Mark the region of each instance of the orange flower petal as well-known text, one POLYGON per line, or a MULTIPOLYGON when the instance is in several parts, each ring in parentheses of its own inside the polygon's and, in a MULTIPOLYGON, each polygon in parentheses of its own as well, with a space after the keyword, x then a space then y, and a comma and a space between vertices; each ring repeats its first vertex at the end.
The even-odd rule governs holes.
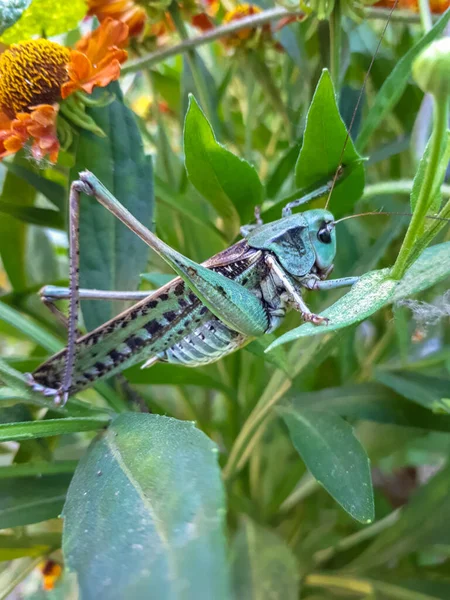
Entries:
POLYGON ((146 12, 144 8, 136 5, 133 0, 88 0, 88 15, 97 17, 100 22, 103 22, 106 18, 110 17, 126 24, 129 29, 129 37, 139 36, 143 31, 147 20, 146 12))
POLYGON ((56 129, 56 121, 59 105, 44 105, 33 106, 30 113, 20 113, 16 115, 16 119, 12 121, 10 130, 11 134, 9 138, 4 142, 4 146, 8 153, 12 153, 17 152, 31 137, 32 143, 31 150, 33 157, 37 160, 41 160, 47 155, 49 155, 49 160, 54 163, 57 159, 60 146, 57 136, 56 129))
POLYGON ((100 60, 111 47, 115 47, 122 48, 126 46, 128 42, 128 26, 123 22, 107 18, 100 25, 97 29, 82 38, 76 45, 76 49, 85 54, 94 65, 100 60))
POLYGON ((12 128, 13 120, 9 118, 6 114, 0 111, 0 159, 11 154, 13 154, 20 150, 24 143, 25 143, 28 136, 26 131, 15 132, 12 128))
POLYGON ((77 45, 77 50, 72 50, 68 67, 69 81, 62 85, 61 94, 63 99, 79 89, 91 94, 94 87, 105 87, 112 81, 117 80, 120 75, 120 64, 126 60, 127 52, 119 47, 127 43, 128 27, 123 23, 108 18, 92 33, 81 40, 77 45))

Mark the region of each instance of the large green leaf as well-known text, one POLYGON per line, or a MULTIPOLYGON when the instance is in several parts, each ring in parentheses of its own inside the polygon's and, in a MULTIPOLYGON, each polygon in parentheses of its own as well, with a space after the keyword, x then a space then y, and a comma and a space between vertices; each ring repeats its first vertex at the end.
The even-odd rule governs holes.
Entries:
POLYGON ((196 188, 230 224, 235 230, 238 225, 237 213, 243 223, 247 223, 252 220, 254 207, 262 202, 263 188, 255 169, 246 161, 238 157, 218 143, 211 126, 193 96, 191 96, 184 126, 184 144, 186 169, 190 180, 196 188))
POLYGON ((27 9, 31 2, 31 0, 0 0, 0 34, 13 25, 19 20, 23 12, 27 9))
MULTIPOLYGON (((94 173, 116 198, 147 227, 151 228, 153 211, 153 185, 151 160, 144 153, 140 134, 132 113, 123 103, 120 89, 117 84, 111 84, 108 89, 116 95, 116 99, 106 107, 88 109, 89 114, 105 133, 107 137, 100 137, 86 130, 80 130, 75 164, 71 172, 71 180, 76 179, 80 171, 87 169, 94 173)), ((93 199, 82 196, 81 200, 80 217, 80 287, 113 290, 135 290, 139 283, 139 274, 146 269, 148 248, 138 237, 93 199)), ((108 303, 89 301, 82 303, 84 320, 88 329, 92 329, 110 319, 122 307, 120 302, 108 303)))
POLYGON ((435 377, 407 371, 393 371, 380 369, 375 372, 376 379, 406 398, 420 405, 433 411, 450 414, 450 377, 445 378, 435 377))
POLYGON ((380 271, 374 271, 365 275, 352 287, 350 292, 345 295, 334 304, 321 313, 321 316, 328 318, 330 322, 326 325, 314 325, 310 323, 306 323, 280 336, 266 351, 301 337, 330 332, 356 323, 365 319, 385 305, 392 298, 397 282, 387 279, 388 269, 380 271))
POLYGON ((12 161, 4 161, 4 166, 18 177, 24 180, 42 194, 60 210, 65 211, 66 199, 66 189, 60 184, 45 177, 42 172, 21 154, 17 154, 12 161))
MULTIPOLYGON (((2 214, 0 218, 0 257, 12 287, 15 292, 21 291, 27 287, 26 245, 27 241, 26 237, 27 229, 25 224, 14 216, 7 214, 2 214)), ((11 172, 7 172, 0 197, 0 202, 11 205, 15 205, 17 210, 29 208, 33 203, 36 193, 33 187, 25 181, 11 172)))
MULTIPOLYGON (((84 0, 72 0, 68 3, 55 3, 54 0, 34 0, 27 3, 28 7, 14 25, 9 27, 7 31, 1 36, 1 41, 6 44, 14 43, 31 38, 37 35, 48 37, 63 33, 75 28, 80 20, 86 15, 86 8, 84 0)), ((18 0, 11 0, 5 4, 13 4, 20 5, 25 3, 18 0)))
POLYGON ((232 580, 235 599, 256 600, 273 600, 279 598, 285 600, 297 600, 299 593, 299 572, 296 557, 285 541, 274 532, 257 525, 248 519, 245 519, 233 542, 231 557, 232 580))
POLYGON ((360 322, 387 304, 403 299, 430 287, 439 282, 450 275, 450 241, 430 247, 425 250, 418 259, 407 271, 401 281, 397 282, 387 279, 390 270, 386 269, 367 273, 350 289, 352 290, 320 314, 330 320, 327 325, 314 325, 310 323, 306 323, 294 329, 279 337, 267 350, 268 351, 282 344, 287 343, 300 337, 326 333, 360 322))
POLYGON ((347 133, 345 125, 339 113, 332 81, 328 71, 324 69, 318 84, 308 112, 302 147, 295 168, 296 187, 306 189, 325 184, 332 180, 338 167, 341 163, 348 172, 335 187, 331 200, 330 209, 336 217, 348 213, 353 205, 361 197, 364 187, 364 167, 361 158, 355 149, 350 137, 346 143, 347 133), (345 142, 345 150, 342 154, 345 142))
POLYGON ((67 490, 72 476, 71 474, 60 474, 31 477, 16 478, 0 486, 0 529, 26 525, 58 517, 62 509, 67 490))
POLYGON ((374 503, 369 460, 363 448, 353 433, 352 427, 337 415, 313 409, 298 409, 293 407, 280 409, 281 414, 288 427, 293 444, 313 476, 352 517, 363 523, 370 523, 374 518, 374 503))
POLYGON ((403 510, 399 520, 392 527, 380 534, 372 544, 357 558, 352 562, 352 569, 372 569, 392 561, 398 561, 401 557, 426 545, 435 543, 450 544, 450 504, 449 500, 450 488, 450 464, 448 464, 423 487, 417 490, 408 504, 403 510))
POLYGON ((76 572, 82 597, 86 599, 107 596, 110 600, 127 598, 140 599, 229 599, 228 590, 224 528, 225 509, 224 494, 217 462, 216 446, 191 423, 155 415, 127 413, 118 417, 104 435, 97 439, 81 461, 72 481, 63 513, 64 518, 63 551, 68 569, 76 572))
POLYGON ((402 95, 410 79, 412 66, 415 59, 426 46, 443 33, 450 18, 450 9, 447 10, 427 33, 411 48, 402 57, 397 63, 388 76, 378 93, 372 106, 366 118, 356 141, 356 145, 359 150, 363 151, 367 144, 372 134, 397 103, 402 95))

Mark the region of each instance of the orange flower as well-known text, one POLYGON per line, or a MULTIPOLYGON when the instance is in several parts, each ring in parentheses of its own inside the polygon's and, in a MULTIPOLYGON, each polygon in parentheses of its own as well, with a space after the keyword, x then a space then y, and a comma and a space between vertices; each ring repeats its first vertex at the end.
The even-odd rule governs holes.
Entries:
POLYGON ((59 149, 56 127, 59 102, 77 90, 83 90, 90 94, 94 87, 104 87, 120 76, 120 63, 126 59, 127 53, 122 48, 127 42, 128 29, 126 24, 106 18, 98 29, 84 37, 77 45, 77 49, 72 51, 57 43, 42 39, 30 40, 13 45, 0 55, 0 159, 16 152, 27 143, 31 142, 31 154, 38 161, 48 155, 51 162, 56 162, 59 149))
POLYGON ((203 31, 207 31, 214 28, 215 25, 212 18, 216 16, 219 10, 220 6, 219 0, 202 0, 200 4, 204 11, 194 15, 191 20, 191 23, 196 27, 203 31))
MULTIPOLYGON (((256 27, 248 27, 234 33, 223 39, 224 46, 234 47, 243 46, 254 40, 258 41, 258 32, 256 27)), ((241 4, 231 11, 227 12, 223 20, 223 24, 227 24, 234 21, 260 13, 262 11, 258 6, 249 4, 241 4)), ((263 39, 271 39, 271 29, 269 24, 261 26, 260 31, 262 31, 263 39)))
POLYGON ((127 52, 121 48, 128 42, 128 26, 124 23, 107 18, 102 22, 101 26, 88 36, 81 39, 76 46, 76 50, 71 50, 68 68, 69 81, 63 84, 61 90, 62 98, 65 98, 75 91, 82 89, 90 95, 94 87, 104 87, 112 81, 117 80, 120 74, 120 64, 126 60, 127 52))
POLYGON ((140 35, 144 29, 146 21, 146 13, 144 8, 137 6, 133 0, 87 0, 89 16, 96 16, 101 23, 109 17, 122 22, 128 26, 130 38, 140 35))
POLYGON ((58 563, 50 559, 45 562, 40 564, 40 569, 42 574, 43 580, 43 589, 46 591, 50 591, 54 589, 55 585, 61 577, 62 571, 62 566, 58 563))
MULTIPOLYGON (((449 8, 450 4, 450 0, 429 0, 430 9, 432 13, 439 14, 443 13, 449 8)), ((398 0, 398 9, 409 10, 414 12, 418 12, 419 10, 418 0, 398 0)), ((390 8, 394 5, 395 0, 382 0, 373 5, 377 7, 390 8)))
POLYGON ((5 125, 8 127, 0 131, 0 158, 15 153, 26 144, 29 139, 32 139, 31 152, 33 157, 40 162, 48 153, 50 162, 56 162, 59 150, 59 144, 56 132, 56 119, 59 108, 57 104, 53 105, 42 104, 31 108, 31 112, 27 113, 18 113, 14 119, 7 124, 5 120, 1 123, 2 129, 5 125))

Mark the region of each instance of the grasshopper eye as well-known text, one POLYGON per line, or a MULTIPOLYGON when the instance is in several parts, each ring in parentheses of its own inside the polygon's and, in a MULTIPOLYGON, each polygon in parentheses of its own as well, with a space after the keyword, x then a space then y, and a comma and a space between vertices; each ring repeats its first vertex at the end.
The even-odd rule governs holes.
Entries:
POLYGON ((328 228, 326 224, 325 226, 318 230, 317 237, 319 241, 325 244, 329 244, 332 242, 331 233, 328 228))

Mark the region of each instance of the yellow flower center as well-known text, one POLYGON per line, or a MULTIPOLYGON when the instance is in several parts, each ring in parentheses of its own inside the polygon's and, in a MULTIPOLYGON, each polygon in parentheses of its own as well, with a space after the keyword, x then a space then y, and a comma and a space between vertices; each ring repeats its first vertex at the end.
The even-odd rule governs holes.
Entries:
POLYGON ((30 112, 30 108, 39 104, 52 104, 61 98, 60 88, 68 79, 67 65, 70 59, 70 53, 68 49, 56 43, 43 39, 37 39, 13 45, 0 55, 0 107, 11 119, 19 112, 30 112))

